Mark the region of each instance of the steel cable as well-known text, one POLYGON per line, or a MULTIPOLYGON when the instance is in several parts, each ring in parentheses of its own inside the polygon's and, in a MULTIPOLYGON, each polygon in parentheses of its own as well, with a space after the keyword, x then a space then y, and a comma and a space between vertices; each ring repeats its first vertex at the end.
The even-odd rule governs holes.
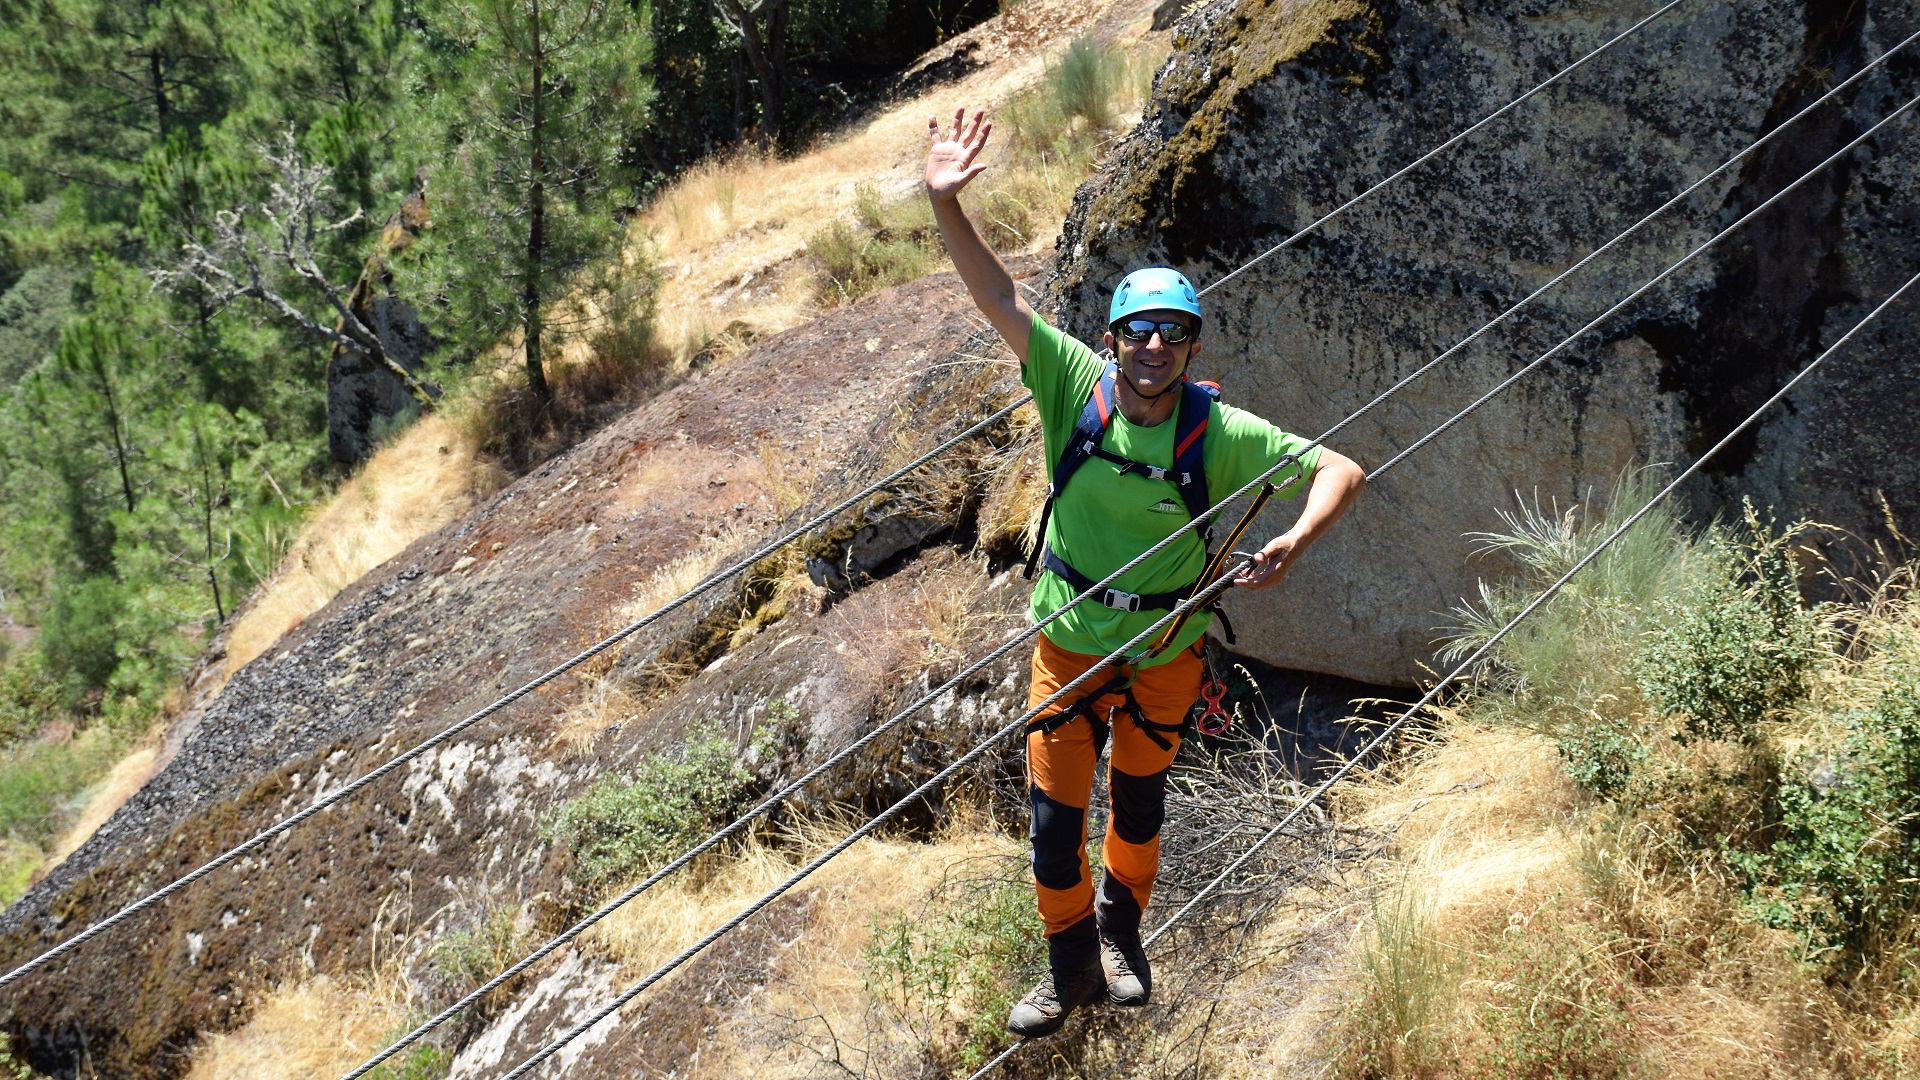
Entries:
POLYGON ((215 871, 345 799, 522 698, 750 568, 771 553, 994 424, 1031 399, 1029 394, 998 410, 899 469, 840 502, 725 569, 717 571, 671 601, 541 675, 340 788, 317 799, 307 807, 208 861, 198 868, 0 976, 0 987, 4 987, 215 871))
MULTIPOLYGON (((1157 554, 1221 508, 1250 491, 1289 464, 1291 459, 1285 459, 1217 504, 1210 513, 1181 528, 1031 626, 1023 630, 808 771, 656 871, 548 941, 533 952, 422 1023, 340 1079, 355 1080, 560 947, 681 868, 738 833, 785 802, 795 792, 836 767, 975 674, 1041 632, 1044 627, 1095 595, 1102 593, 1118 578, 1157 554)), ((1278 486, 1284 488, 1298 481, 1298 474, 1284 478, 1278 486)))
MULTIPOLYGON (((1759 420, 1772 407, 1889 306, 1920 281, 1916 273, 1812 361, 1580 559, 1470 655, 1430 688, 1423 696, 1299 801, 1297 805, 1232 863, 1143 939, 1143 945, 1151 945, 1209 894, 1283 832, 1306 810, 1397 732, 1412 717, 1432 702, 1441 690, 1475 668, 1505 636, 1548 601, 1585 568, 1716 455, 1759 420)), ((1014 1043, 970 1076, 968 1080, 981 1080, 1024 1045, 1024 1041, 1014 1043)))
MULTIPOLYGON (((1040 622, 997 648, 940 687, 932 691, 798 779, 666 866, 553 939, 528 956, 421 1025, 383 1052, 342 1079, 354 1080, 477 1000, 519 974, 602 919, 699 855, 709 850, 780 804, 796 790, 846 759, 967 678, 1039 632, 1044 625, 1105 588, 1120 576, 1149 558, 1186 531, 1182 529, 1075 598, 1040 622)), ((1662 213, 1676 205, 1703 185, 1773 139, 1786 128, 1854 83, 1878 66, 1894 52, 1920 37, 1917 33, 1899 43, 1815 100, 1724 163, 1700 178, 1612 239, 1571 266, 1444 352, 1392 386, 1309 444, 1308 448, 1319 445, 1400 390, 1502 323, 1537 298, 1553 288, 1601 255, 1631 236, 1662 213)), ((1423 443, 1445 430, 1516 380, 1510 378, 1506 383, 1429 436, 1423 443)), ((1296 235, 1295 239, 1359 202, 1357 198, 1319 219, 1311 226, 1296 235)), ((1199 520, 1206 520, 1226 504, 1243 495, 1260 481, 1256 480, 1215 506, 1213 510, 1199 520)), ((1370 479, 1379 475, 1405 457, 1404 453, 1370 475, 1370 479)), ((1641 25, 1664 12, 1664 8, 1635 26, 1641 25)), ((1290 485, 1298 476, 1282 481, 1281 487, 1290 485)), ((1265 475, 1270 475, 1287 463, 1283 462, 1265 475)), ((1368 191, 1376 191, 1388 181, 1384 181, 1368 191)), ((1403 175, 1411 166, 1394 175, 1403 175)), ((1459 135, 1446 146, 1459 141, 1459 135)), ((1266 257, 1270 251, 1253 260, 1266 257)), ((1432 157, 1430 152, 1422 161, 1432 157)))
MULTIPOLYGON (((970 750, 757 899, 636 984, 549 1043, 505 1075, 505 1080, 520 1077, 731 931, 858 841, 898 814, 1044 710, 1138 647, 1175 619, 1207 603, 1227 588, 1252 562, 1245 559, 1204 590, 1179 605, 1134 638, 1012 722, 985 737, 970 750)), ((1290 463, 1288 454, 1258 477, 1135 559, 1131 566, 1141 562, 1290 463)), ((1098 584, 1074 599, 1078 602, 1103 587, 1098 584)), ((1298 471, 1283 483, 1296 482, 1298 471)), ((1108 580, 1125 571, 1125 566, 1108 580)))
POLYGON ((1398 170, 1207 286, 1198 293, 1203 296, 1265 259, 1293 245, 1327 222, 1433 158, 1555 83, 1678 6, 1683 0, 1671 1, 1495 111, 1456 134, 1398 170))
POLYGON ((623 993, 538 1050, 505 1075, 504 1080, 520 1078, 563 1047, 749 919, 842 852, 895 817, 1045 710, 1108 669, 1113 661, 1127 656, 1179 616, 1208 604, 1231 584, 1234 576, 1251 565, 1251 560, 1243 560, 1236 568, 1173 609, 1113 653, 986 738, 909 793, 852 832, 623 993))
MULTIPOLYGON (((747 557, 726 570, 710 576, 673 601, 343 787, 172 882, 0 976, 0 989, 175 893, 345 799, 398 768, 550 682, 748 568, 772 552, 929 461, 1031 400, 1029 393, 964 432, 747 557)), ((1352 198, 1200 291, 1202 296, 1257 263, 1286 248, 1556 82, 1685 1, 1671 0, 1665 5, 1505 105, 1352 198)), ((1397 385, 1364 407, 1370 409, 1398 389, 1397 385)), ((1344 423, 1321 437, 1331 437, 1344 423)))
MULTIPOLYGON (((1012 732, 1039 711, 1058 699, 1105 665, 1099 665, 1044 701, 1019 720, 990 735, 961 758, 941 771, 907 796, 855 831, 768 893, 691 946, 638 984, 598 1011, 588 1020, 574 1027, 515 1068, 508 1076, 508 1080, 523 1075, 568 1042, 580 1035, 675 969, 763 908, 859 839, 905 809, 906 805, 988 750, 993 744, 1012 732)), ((1719 242, 1743 227, 1757 215, 1863 142, 1920 101, 1919 96, 1895 110, 1850 143, 1818 164, 1730 225, 1710 240, 1698 246, 1634 291, 1626 300, 1612 306, 1601 316, 1581 327, 1463 409, 1451 416, 1409 448, 1368 474, 1369 481, 1376 479, 1407 458, 1413 451, 1425 446, 1440 434, 1449 430, 1545 361, 1572 345, 1607 318, 1719 242)), ((1157 628, 1169 622, 1179 614, 1192 609, 1194 602, 1190 600, 1156 623, 1153 627, 1109 656, 1107 662, 1126 655, 1157 628)), ((1438 686, 1365 748, 1355 759, 1368 753, 1418 709, 1424 706, 1437 691, 1438 686)), ((1225 575, 1201 596, 1211 596, 1220 593, 1249 564, 1244 564, 1225 575)), ((1188 527, 1217 513, 1220 507, 1238 498, 1254 486, 1250 484, 1226 498, 1211 511, 1190 523, 1188 527)), ((1289 823, 1313 801, 1311 796, 1284 819, 1289 823)), ((1141 556, 1141 561, 1174 537, 1170 537, 1141 556)), ((1284 459, 1267 472, 1269 476, 1287 463, 1284 459)), ((1535 609, 1541 601, 1537 601, 1522 612, 1521 617, 1535 609)), ((1164 925, 1147 940, 1152 940, 1165 930, 1164 925)), ((1245 864, 1243 859, 1237 861, 1230 869, 1245 864)))
POLYGON ((1919 31, 1887 50, 1840 83, 1712 170, 1702 176, 1626 229, 1570 266, 1443 352, 1398 381, 1383 394, 1344 420, 1323 438, 1329 437, 1367 413, 1393 393, 1418 379, 1524 309, 1534 301, 1689 197, 1709 181, 1742 161, 1797 122, 1878 67, 1895 53, 1920 38, 1919 31))
MULTIPOLYGON (((1040 632, 1045 625, 1105 588, 1189 530, 1184 527, 998 648, 689 850, 422 1024, 341 1079, 355 1080, 546 956, 645 891, 777 807, 794 792, 871 743, 977 671, 1040 632)), ((1627 229, 1374 398, 1307 445, 1308 450, 1323 443, 1441 363, 1450 358, 1689 195, 1879 65, 1888 55, 1920 37, 1919 32, 1897 45, 1627 229)), ((1431 150, 1200 291, 1201 296, 1260 261, 1293 244, 1603 52, 1683 1, 1674 0, 1506 105, 1431 150)), ((1217 504, 1203 521, 1277 471, 1278 466, 1217 504)), ((1292 476, 1278 485, 1283 488, 1298 479, 1292 476)))
MULTIPOLYGON (((590 1019, 569 1030, 555 1042, 551 1043, 542 1049, 534 1059, 529 1059, 509 1073, 509 1078, 520 1076, 525 1072, 556 1051, 565 1043, 577 1038, 592 1026, 612 1013, 627 1001, 631 1001, 639 994, 663 978, 695 955, 730 932, 737 926, 757 913, 764 907, 786 892, 801 880, 827 863, 832 856, 843 851, 859 838, 868 834, 885 821, 890 821, 905 809, 912 799, 919 798, 934 786, 968 763, 983 753, 999 740, 1014 732, 1014 728, 1024 723, 1039 711, 1054 701, 1059 700, 1070 690, 1078 687, 1079 683, 1098 671, 1102 671, 1106 665, 1097 665, 1090 672, 1071 682, 1061 690, 1030 711, 1015 723, 1002 728, 975 746, 959 759, 928 780, 905 798, 898 801, 861 826, 840 842, 833 847, 829 847, 828 851, 798 871, 767 894, 749 905, 739 913, 703 938, 683 951, 676 957, 664 965, 663 969, 656 970, 635 988, 621 995, 612 1004, 604 1007, 590 1019)), ((1601 316, 1585 325, 1562 340, 1539 357, 1533 359, 1518 371, 1487 392, 1465 407, 1444 421, 1440 425, 1423 436, 1408 450, 1397 455, 1367 475, 1369 482, 1376 479, 1406 459, 1410 453, 1424 447, 1435 438, 1447 430, 1453 429, 1456 425, 1480 409, 1480 405, 1485 404, 1506 390, 1530 371, 1537 369, 1550 357, 1555 356, 1579 340, 1600 323, 1618 311, 1627 304, 1639 296, 1643 296, 1651 287, 1666 279, 1681 267, 1711 249, 1716 243, 1744 227, 1759 213, 1773 204, 1788 194, 1798 186, 1808 181, 1818 173, 1856 148, 1862 142, 1879 131, 1894 119, 1916 104, 1920 104, 1920 98, 1914 98, 1883 119, 1873 127, 1848 144, 1833 156, 1819 163, 1790 184, 1769 198, 1760 206, 1747 212, 1731 225, 1700 246, 1694 249, 1663 271, 1632 292, 1628 298, 1608 309, 1601 316)), ((1135 559, 1135 563, 1129 563, 1129 567, 1142 561, 1168 544, 1182 532, 1185 532, 1185 528, 1191 528, 1219 511, 1219 507, 1232 502, 1259 484, 1264 479, 1257 479, 1250 482, 1217 504, 1212 510, 1196 519, 1180 530, 1176 530, 1164 540, 1149 550, 1139 555, 1139 559, 1135 559)), ((1141 636, 1123 646, 1108 656, 1108 664, 1116 659, 1131 652, 1139 642, 1154 632, 1158 626, 1164 626, 1175 617, 1194 607, 1194 601, 1189 600, 1162 619, 1158 621, 1141 636)), ((1233 580, 1248 563, 1240 563, 1240 567, 1216 581, 1210 590, 1206 590, 1202 596, 1212 596, 1224 590, 1233 580)), ((1263 477, 1269 477, 1289 462, 1283 458, 1272 466, 1263 477)), ((1075 599, 1075 603, 1084 600, 1099 588, 1104 588, 1104 581, 1075 599)), ((1308 799, 1285 820, 1289 822, 1312 800, 1308 799)), ((1384 394, 1380 394, 1380 398, 1375 398, 1375 404, 1396 390, 1398 390, 1398 385, 1388 389, 1384 394)), ((1379 738, 1360 752, 1367 753, 1375 746, 1379 746, 1379 738)), ((1425 706, 1430 697, 1428 696, 1415 705, 1415 710, 1425 706)), ((1399 721, 1395 721, 1387 730, 1394 730, 1400 723, 1404 723, 1405 716, 1399 721)), ((1115 575, 1107 579, 1112 581, 1112 577, 1119 577, 1119 573, 1125 573, 1126 566, 1121 571, 1117 571, 1115 575)), ((1160 935, 1160 930, 1156 930, 1156 936, 1160 935)), ((1525 610, 1532 611, 1532 605, 1525 610)), ((1319 440, 1315 440, 1314 444, 1319 444, 1319 440)), ((1298 480, 1298 472, 1294 478, 1298 480)), ((1411 708, 1407 714, 1411 716, 1411 708)), ((1341 426, 1336 424, 1336 430, 1341 426)), ((1241 863, 1235 863, 1236 868, 1241 863)), ((1342 421, 1343 426, 1347 421, 1342 421)), ((1384 731, 1381 736, 1384 738, 1384 731)), ((1370 403, 1367 407, 1371 407, 1370 403)), ((1288 482, 1292 482, 1291 478, 1288 482)))

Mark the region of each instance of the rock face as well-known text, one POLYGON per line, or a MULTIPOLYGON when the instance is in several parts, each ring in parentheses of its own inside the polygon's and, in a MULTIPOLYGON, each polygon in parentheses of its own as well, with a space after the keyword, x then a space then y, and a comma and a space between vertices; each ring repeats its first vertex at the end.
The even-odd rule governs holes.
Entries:
MULTIPOLYGON (((1311 437, 1462 338, 1920 27, 1920 11, 1905 5, 1759 0, 1735 6, 1686 2, 1557 85, 1328 225, 1207 294, 1202 376, 1223 381, 1228 399, 1311 437)), ((1496 528, 1518 499, 1568 502, 1599 495, 1629 466, 1692 461, 1920 266, 1920 114, 1903 117, 1572 348, 1382 478, 1278 593, 1228 600, 1244 649, 1276 665, 1392 684, 1416 679, 1446 610, 1501 566, 1473 558, 1465 533, 1496 528)), ((1167 262, 1203 288, 1632 24, 1656 5, 1641 2, 1419 4, 1368 0, 1222 0, 1187 17, 1142 123, 1079 196, 1063 237, 1055 309, 1064 327, 1097 338, 1111 286, 1131 266, 1167 262)), ((1368 467, 1376 466, 1920 92, 1920 51, 1893 60, 1522 313, 1329 441, 1368 467)), ((1872 535, 1882 531, 1881 494, 1904 533, 1920 528, 1920 431, 1906 419, 1920 393, 1920 296, 1890 311, 1709 469, 1687 504, 1702 519, 1742 498, 1872 535)), ((1260 527, 1278 532, 1297 502, 1260 527)))

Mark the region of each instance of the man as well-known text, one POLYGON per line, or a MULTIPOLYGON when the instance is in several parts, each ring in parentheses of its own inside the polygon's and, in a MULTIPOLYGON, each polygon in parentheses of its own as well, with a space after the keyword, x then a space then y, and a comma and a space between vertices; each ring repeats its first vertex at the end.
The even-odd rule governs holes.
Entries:
MULTIPOLYGON (((1300 554, 1341 516, 1365 484, 1364 473, 1352 462, 1182 384, 1201 348, 1199 300, 1187 278, 1165 267, 1134 271, 1116 288, 1103 341, 1116 367, 1037 317, 960 208, 959 192, 987 166, 975 161, 992 130, 983 113, 958 110, 946 137, 932 119, 925 182, 942 239, 972 298, 1017 356, 1042 422, 1050 473, 1057 471, 1071 434, 1098 410, 1098 446, 1064 482, 1056 475, 1045 538, 1047 571, 1035 586, 1030 611, 1040 620, 1192 519, 1189 485, 1176 482, 1174 433, 1184 426, 1204 463, 1204 489, 1216 499, 1242 487, 1288 453, 1296 453, 1310 493, 1295 526, 1266 544, 1235 585, 1256 590, 1277 584, 1300 554)), ((1088 680, 1092 700, 1063 700, 1030 727, 1027 744, 1033 872, 1049 949, 1049 974, 1010 1013, 1008 1028, 1025 1038, 1049 1034, 1077 1007, 1104 993, 1117 1005, 1145 1005, 1152 986, 1139 928, 1156 874, 1166 772, 1178 747, 1180 726, 1201 690, 1206 614, 1198 612, 1161 654, 1139 660, 1109 681, 1088 680), (1109 813, 1097 903, 1086 854, 1086 815, 1095 767, 1110 727, 1109 813)), ((1206 552, 1203 539, 1191 533, 1047 627, 1033 652, 1030 706, 1055 693, 1165 615, 1200 575, 1206 552)))

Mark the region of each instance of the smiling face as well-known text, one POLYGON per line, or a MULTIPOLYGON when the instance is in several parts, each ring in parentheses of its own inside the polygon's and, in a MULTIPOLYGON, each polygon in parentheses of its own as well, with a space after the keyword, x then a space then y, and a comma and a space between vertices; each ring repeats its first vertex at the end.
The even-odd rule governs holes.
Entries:
POLYGON ((1196 321, 1189 313, 1168 309, 1157 309, 1128 315, 1128 321, 1144 320, 1156 323, 1176 323, 1189 328, 1190 337, 1180 344, 1167 344, 1157 328, 1143 341, 1130 340, 1127 335, 1108 330, 1103 343, 1116 355, 1120 372, 1134 392, 1146 399, 1156 399, 1179 382, 1190 361, 1200 350, 1199 338, 1191 332, 1196 321))

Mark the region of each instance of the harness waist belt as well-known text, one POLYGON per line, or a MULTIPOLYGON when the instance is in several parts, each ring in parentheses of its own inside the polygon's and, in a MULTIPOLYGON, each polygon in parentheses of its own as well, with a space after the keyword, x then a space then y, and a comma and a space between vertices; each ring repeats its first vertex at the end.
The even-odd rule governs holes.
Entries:
MULTIPOLYGON (((1106 606, 1131 613, 1146 610, 1173 610, 1191 594, 1193 582, 1179 589, 1171 592, 1144 594, 1130 593, 1110 588, 1092 598, 1106 606)), ((1077 593, 1085 592, 1096 585, 1097 581, 1077 571, 1053 553, 1049 545, 1044 551, 1041 562, 1045 569, 1058 575, 1077 593)))

